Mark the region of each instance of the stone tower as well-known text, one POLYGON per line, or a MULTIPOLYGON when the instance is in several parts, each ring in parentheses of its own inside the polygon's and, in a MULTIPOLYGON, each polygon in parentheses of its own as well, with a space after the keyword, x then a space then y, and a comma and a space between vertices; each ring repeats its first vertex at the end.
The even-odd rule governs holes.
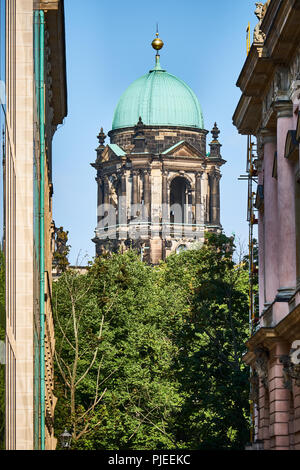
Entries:
POLYGON ((97 170, 98 202, 97 227, 95 233, 96 254, 100 254, 104 251, 113 251, 124 250, 130 247, 138 249, 142 259, 154 264, 167 257, 171 252, 189 248, 194 242, 203 243, 205 231, 220 231, 220 168, 225 162, 221 157, 218 137, 220 132, 216 124, 212 131, 213 139, 208 153, 206 139, 208 131, 204 129, 203 117, 199 101, 190 87, 181 80, 162 69, 158 51, 164 46, 158 35, 151 45, 157 50, 155 67, 148 73, 132 83, 121 97, 114 114, 112 129, 108 134, 111 143, 104 145, 106 137, 102 128, 98 137, 97 160, 91 165, 97 170))

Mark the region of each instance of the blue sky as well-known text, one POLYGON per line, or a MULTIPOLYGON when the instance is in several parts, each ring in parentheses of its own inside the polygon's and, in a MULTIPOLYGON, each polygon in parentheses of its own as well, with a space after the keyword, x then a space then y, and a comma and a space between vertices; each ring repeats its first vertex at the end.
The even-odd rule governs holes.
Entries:
MULTIPOLYGON (((246 137, 239 135, 232 123, 232 117, 241 93, 235 85, 246 56, 246 28, 249 21, 252 33, 257 20, 254 14, 255 4, 254 0, 216 0, 212 2, 201 0, 167 0, 144 2, 137 0, 85 0, 84 5, 81 0, 65 0, 68 97, 68 116, 55 135, 53 148, 54 216, 55 223, 69 231, 69 242, 71 246, 70 262, 75 265, 78 255, 83 265, 96 254, 92 240, 96 224, 96 172, 90 165, 96 158, 97 136, 101 126, 107 134, 111 127, 114 110, 123 91, 136 79, 150 70, 154 63, 155 53, 151 47, 158 21, 160 36, 165 44, 161 54, 161 65, 170 73, 179 77, 191 87, 198 97, 203 111, 205 128, 210 131, 216 121, 221 132, 219 139, 222 144, 222 156, 228 163, 222 168, 223 176, 221 182, 221 220, 225 233, 230 236, 233 232, 246 245, 248 237, 248 226, 246 221, 247 193, 246 182, 238 181, 240 174, 245 174, 246 158, 246 137)), ((212 135, 208 135, 209 143, 212 135)))

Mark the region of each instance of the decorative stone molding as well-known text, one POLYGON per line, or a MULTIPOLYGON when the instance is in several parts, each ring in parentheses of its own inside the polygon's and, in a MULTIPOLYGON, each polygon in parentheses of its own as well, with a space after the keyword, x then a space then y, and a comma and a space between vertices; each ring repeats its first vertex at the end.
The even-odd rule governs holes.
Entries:
POLYGON ((258 346, 254 351, 255 357, 256 357, 255 362, 255 370, 265 389, 268 389, 268 366, 269 352, 266 348, 262 346, 258 346))
POLYGON ((265 128, 260 130, 260 134, 262 145, 264 145, 270 143, 276 143, 277 139, 276 133, 273 131, 265 128))
MULTIPOLYGON (((295 385, 299 387, 300 385, 300 365, 297 365, 292 363, 290 355, 283 355, 281 356, 280 357, 280 361, 283 365, 283 377, 284 387, 287 389, 292 390, 292 380, 295 380, 295 385)), ((291 349, 290 354, 295 350, 291 349)))
POLYGON ((290 91, 290 97, 291 101, 295 104, 300 101, 300 80, 298 79, 299 80, 294 80, 291 82, 290 91))
POLYGON ((168 186, 170 186, 172 182, 176 177, 180 177, 186 179, 189 184, 190 188, 190 189, 194 189, 194 183, 192 178, 190 174, 189 174, 184 171, 178 171, 180 172, 172 173, 171 176, 169 172, 167 172, 167 175, 170 175, 168 179, 168 186))
POLYGON ((292 390, 292 381, 291 372, 290 370, 292 365, 290 359, 289 355, 281 355, 279 359, 280 362, 283 366, 283 380, 284 388, 289 389, 287 390, 292 390))
POLYGON ((290 78, 289 70, 286 66, 279 65, 276 69, 274 79, 274 97, 275 101, 287 101, 289 100, 290 78))
POLYGON ((291 101, 289 100, 281 100, 283 101, 278 101, 274 103, 274 110, 276 111, 278 119, 288 117, 292 117, 293 115, 293 106, 291 101))
POLYGON ((265 122, 267 117, 272 111, 272 107, 274 99, 274 81, 272 81, 267 93, 266 93, 265 97, 263 101, 262 108, 262 112, 263 122, 265 122))
POLYGON ((295 57, 292 63, 291 64, 289 72, 290 88, 290 98, 293 102, 294 103, 300 100, 300 48, 299 48, 295 57))

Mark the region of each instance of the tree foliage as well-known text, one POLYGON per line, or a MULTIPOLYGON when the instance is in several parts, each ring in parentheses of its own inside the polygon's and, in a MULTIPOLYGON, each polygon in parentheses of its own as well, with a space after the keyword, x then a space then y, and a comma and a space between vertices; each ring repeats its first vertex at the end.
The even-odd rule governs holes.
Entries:
POLYGON ((69 269, 54 284, 54 296, 56 339, 56 394, 58 398, 55 423, 57 437, 68 425, 73 434, 72 449, 176 449, 242 448, 248 438, 248 371, 242 361, 243 344, 247 337, 248 319, 248 274, 243 264, 235 265, 232 259, 234 249, 233 240, 221 235, 209 234, 203 247, 172 255, 155 268, 142 263, 133 251, 96 258, 86 274, 79 274, 69 269))

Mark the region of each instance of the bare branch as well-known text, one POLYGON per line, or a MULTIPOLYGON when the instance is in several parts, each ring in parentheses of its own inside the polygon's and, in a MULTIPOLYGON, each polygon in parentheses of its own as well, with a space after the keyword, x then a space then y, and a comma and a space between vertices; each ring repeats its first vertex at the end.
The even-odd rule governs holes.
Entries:
MULTIPOLYGON (((84 373, 77 381, 75 384, 75 387, 77 387, 80 382, 84 379, 93 366, 95 362, 98 353, 99 347, 99 345, 95 350, 93 358, 90 364, 84 373)), ((102 316, 99 333, 98 336, 98 340, 99 342, 102 336, 103 324, 104 320, 104 316, 102 316)))

